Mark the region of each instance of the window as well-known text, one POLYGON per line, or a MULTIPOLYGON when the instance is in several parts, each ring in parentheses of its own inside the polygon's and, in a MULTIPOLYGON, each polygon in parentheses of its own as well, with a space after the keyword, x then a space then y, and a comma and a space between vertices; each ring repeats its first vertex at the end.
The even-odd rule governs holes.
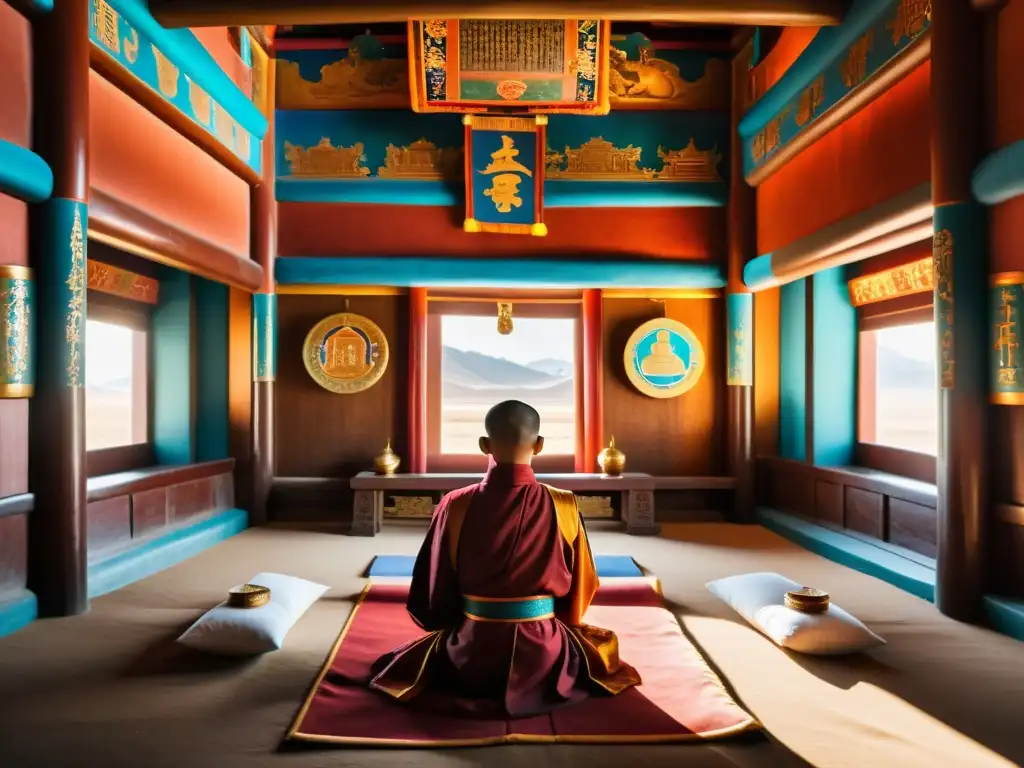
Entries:
POLYGON ((916 322, 862 330, 860 334, 860 368, 859 439, 861 443, 877 445, 934 457, 938 447, 938 402, 934 322, 916 322))
POLYGON ((428 328, 428 424, 428 470, 433 471, 477 471, 487 465, 478 445, 487 411, 502 400, 518 399, 538 409, 545 443, 543 453, 534 461, 537 470, 547 472, 573 471, 579 434, 580 391, 579 359, 580 307, 579 300, 560 303, 516 303, 513 298, 513 331, 508 335, 499 334, 496 303, 482 300, 431 300, 428 328))
POLYGON ((123 324, 97 319, 87 319, 85 350, 86 416, 86 447, 88 451, 146 444, 148 440, 147 336, 146 331, 123 324))

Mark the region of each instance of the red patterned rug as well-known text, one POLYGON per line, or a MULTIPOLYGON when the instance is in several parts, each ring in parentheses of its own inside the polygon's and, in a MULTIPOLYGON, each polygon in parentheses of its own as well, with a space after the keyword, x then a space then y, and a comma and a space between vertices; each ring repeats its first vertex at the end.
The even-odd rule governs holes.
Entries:
POLYGON ((663 599, 647 580, 622 579, 604 584, 586 617, 587 622, 616 631, 622 657, 638 669, 644 684, 614 697, 595 697, 544 716, 519 719, 473 719, 400 704, 366 687, 371 664, 381 654, 422 633, 404 610, 408 585, 372 584, 363 592, 288 734, 288 739, 349 746, 446 747, 532 742, 611 743, 664 743, 721 738, 761 728, 755 719, 735 702, 693 644, 683 634, 674 616, 663 607, 663 599))

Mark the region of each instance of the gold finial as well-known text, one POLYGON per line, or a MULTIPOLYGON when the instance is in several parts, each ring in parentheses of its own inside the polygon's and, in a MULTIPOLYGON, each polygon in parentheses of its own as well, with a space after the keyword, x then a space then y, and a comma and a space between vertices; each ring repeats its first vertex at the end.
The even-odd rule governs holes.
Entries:
POLYGON ((498 302, 498 308, 497 329, 500 335, 507 335, 511 334, 513 330, 512 307, 511 303, 498 302))
POLYGON ((625 454, 616 447, 614 435, 612 436, 608 447, 602 450, 599 454, 597 459, 599 468, 605 476, 613 477, 621 475, 625 466, 625 454))

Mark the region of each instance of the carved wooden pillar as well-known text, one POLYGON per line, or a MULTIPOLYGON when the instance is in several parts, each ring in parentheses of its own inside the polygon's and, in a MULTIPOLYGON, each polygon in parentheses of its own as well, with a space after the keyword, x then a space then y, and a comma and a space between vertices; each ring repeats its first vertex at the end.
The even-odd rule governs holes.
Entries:
POLYGON ((262 144, 262 183, 251 188, 251 210, 250 217, 252 258, 263 268, 263 282, 258 292, 252 296, 253 339, 252 430, 252 496, 250 508, 250 522, 256 526, 267 521, 267 507, 275 470, 274 440, 275 432, 274 384, 276 377, 277 300, 274 270, 277 247, 277 204, 275 199, 274 78, 274 63, 272 59, 268 68, 266 91, 268 128, 262 144))
POLYGON ((54 176, 53 197, 33 210, 31 253, 37 281, 37 375, 35 395, 30 408, 30 489, 35 495, 34 511, 29 518, 29 588, 37 594, 40 616, 76 615, 88 609, 86 530, 85 395, 86 240, 88 217, 87 139, 89 110, 89 0, 55 0, 53 11, 34 19, 34 148, 51 166, 54 176))
POLYGON ((990 341, 987 331, 987 262, 986 221, 983 209, 971 198, 971 175, 983 152, 982 16, 971 8, 970 0, 932 0, 931 126, 932 192, 934 206, 935 311, 939 375, 938 534, 936 604, 942 613, 964 621, 977 617, 983 593, 983 557, 987 496, 987 360, 990 341))
POLYGON ((753 522, 755 509, 754 488, 753 424, 753 296, 742 282, 743 267, 756 251, 755 206, 755 191, 743 180, 742 141, 737 128, 746 106, 752 46, 751 42, 733 59, 730 138, 731 142, 729 190, 726 307, 727 376, 727 451, 728 471, 736 480, 734 518, 735 522, 753 522))

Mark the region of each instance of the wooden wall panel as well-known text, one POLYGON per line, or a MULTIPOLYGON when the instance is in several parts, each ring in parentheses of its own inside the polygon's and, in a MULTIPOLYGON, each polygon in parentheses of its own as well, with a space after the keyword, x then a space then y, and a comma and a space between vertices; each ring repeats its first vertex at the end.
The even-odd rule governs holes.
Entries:
POLYGON ((24 514, 16 514, 0 517, 0 601, 4 600, 2 595, 25 589, 27 581, 27 530, 28 516, 24 514))
POLYGON ((131 506, 131 497, 124 495, 87 504, 87 529, 88 553, 90 561, 100 560, 105 553, 129 543, 132 537, 131 506))
POLYGON ((407 373, 406 368, 408 324, 407 296, 321 296, 281 295, 278 299, 279 342, 278 347, 278 372, 275 387, 277 477, 322 477, 347 478, 360 471, 372 468, 373 459, 389 438, 400 457, 407 451, 407 373), (366 316, 380 327, 389 343, 390 357, 387 369, 379 382, 368 390, 352 395, 333 394, 317 385, 304 369, 302 347, 307 334, 315 324, 328 315, 345 311, 366 316))
POLYGON ((724 255, 725 208, 571 208, 546 210, 544 216, 549 232, 546 237, 524 237, 519 235, 467 234, 463 230, 463 208, 314 203, 280 203, 279 208, 279 254, 283 256, 521 256, 622 255, 685 260, 724 255))
POLYGON ((138 493, 132 495, 132 511, 133 537, 138 538, 146 536, 158 531, 167 526, 168 522, 167 505, 167 488, 158 488, 138 493))
POLYGON ((754 456, 776 456, 779 450, 780 374, 780 289, 776 288, 756 293, 754 299, 754 456))
POLYGON ((844 493, 844 525, 851 530, 884 540, 885 536, 884 503, 884 498, 882 494, 857 488, 846 487, 844 493))
POLYGON ((95 72, 90 72, 90 105, 89 158, 90 186, 243 258, 249 258, 249 186, 210 156, 195 146, 95 72))
POLYGON ((889 530, 888 540, 895 544, 931 557, 935 557, 937 546, 937 528, 936 511, 928 507, 896 498, 888 498, 889 530))
POLYGON ((618 447, 625 453, 628 470, 663 476, 724 474, 725 384, 724 369, 723 308, 721 300, 668 300, 664 302, 641 299, 607 299, 603 302, 604 344, 604 433, 607 438, 614 436, 618 447), (706 359, 704 374, 693 390, 679 397, 660 400, 639 393, 626 378, 623 356, 628 337, 644 322, 663 315, 686 324, 702 342, 706 359))
POLYGON ((815 518, 837 526, 843 526, 844 503, 843 488, 840 484, 817 480, 815 480, 815 518))

